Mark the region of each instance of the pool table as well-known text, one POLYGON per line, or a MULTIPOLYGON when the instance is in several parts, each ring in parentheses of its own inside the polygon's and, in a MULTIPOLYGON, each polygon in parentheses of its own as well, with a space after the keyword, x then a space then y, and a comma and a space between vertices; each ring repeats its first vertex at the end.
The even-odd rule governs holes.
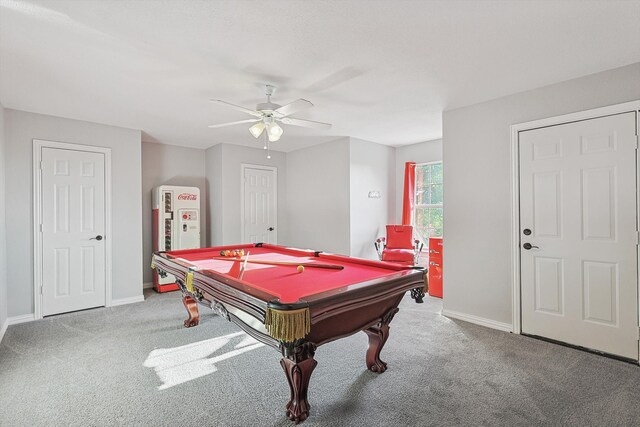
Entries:
POLYGON ((291 394, 286 410, 287 417, 296 423, 304 421, 310 414, 307 393, 310 377, 317 363, 314 359, 316 348, 325 343, 363 331, 368 335, 369 344, 366 356, 366 365, 372 372, 383 373, 388 365, 380 359, 380 352, 389 336, 389 326, 405 293, 409 291, 416 302, 422 302, 426 289, 425 270, 417 268, 326 253, 258 243, 154 253, 153 266, 160 275, 173 274, 182 292, 182 299, 189 316, 184 322, 185 327, 197 326, 199 319, 198 304, 202 304, 229 321, 233 322, 254 338, 279 350, 282 354, 281 365, 287 377, 291 394), (224 256, 225 251, 244 251, 244 255, 224 256))

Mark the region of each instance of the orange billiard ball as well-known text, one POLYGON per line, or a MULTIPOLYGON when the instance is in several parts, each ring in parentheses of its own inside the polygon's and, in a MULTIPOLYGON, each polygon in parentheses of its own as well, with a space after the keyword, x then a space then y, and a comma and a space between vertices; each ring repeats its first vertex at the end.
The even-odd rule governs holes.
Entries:
POLYGON ((298 265, 297 268, 297 272, 299 273, 303 273, 304 271, 304 266, 302 265, 298 265))

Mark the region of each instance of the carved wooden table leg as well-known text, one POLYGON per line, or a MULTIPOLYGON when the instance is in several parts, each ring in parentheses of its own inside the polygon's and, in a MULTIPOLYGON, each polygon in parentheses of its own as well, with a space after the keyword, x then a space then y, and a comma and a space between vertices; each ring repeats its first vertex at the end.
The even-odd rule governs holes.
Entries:
POLYGON ((415 288, 410 290, 411 298, 414 299, 416 303, 424 303, 423 299, 426 294, 425 294, 423 286, 418 288, 415 288))
POLYGON ((317 364, 313 357, 315 352, 316 346, 308 342, 304 342, 290 345, 282 345, 282 350, 284 358, 281 361, 281 365, 286 374, 290 389, 290 399, 286 406, 286 413, 288 418, 297 424, 307 419, 309 415, 310 406, 307 399, 308 386, 311 375, 317 364))
POLYGON ((198 304, 196 300, 192 296, 184 294, 182 300, 184 305, 188 312, 189 318, 184 321, 184 326, 188 328, 199 325, 199 315, 198 304))
POLYGON ((380 353, 389 335, 389 324, 399 309, 396 307, 385 314, 379 323, 363 331, 369 336, 369 344, 366 356, 366 362, 368 369, 374 372, 381 373, 387 370, 387 364, 380 359, 380 353))

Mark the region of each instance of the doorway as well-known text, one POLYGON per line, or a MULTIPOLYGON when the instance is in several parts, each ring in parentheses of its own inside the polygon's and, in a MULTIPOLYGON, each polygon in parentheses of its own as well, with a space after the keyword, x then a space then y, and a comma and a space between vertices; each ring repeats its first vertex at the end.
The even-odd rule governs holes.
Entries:
POLYGON ((266 243, 277 244, 277 167, 241 164, 241 219, 241 234, 243 243, 266 243))
POLYGON ((104 148, 47 141, 34 140, 34 274, 35 315, 37 319, 45 316, 110 305, 111 293, 110 264, 111 260, 109 191, 110 177, 110 150, 104 148))
POLYGON ((555 123, 532 123, 524 125, 516 131, 518 215, 514 229, 517 245, 514 250, 519 270, 518 284, 520 316, 520 332, 638 361, 638 236, 637 111, 596 111, 555 123))

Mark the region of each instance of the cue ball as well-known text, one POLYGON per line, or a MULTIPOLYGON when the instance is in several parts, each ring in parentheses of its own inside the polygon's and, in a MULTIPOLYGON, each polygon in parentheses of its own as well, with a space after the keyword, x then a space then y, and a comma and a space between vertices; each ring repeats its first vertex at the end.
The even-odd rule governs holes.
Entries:
POLYGON ((300 273, 302 273, 304 271, 304 267, 303 265, 299 265, 297 268, 297 272, 300 273))

